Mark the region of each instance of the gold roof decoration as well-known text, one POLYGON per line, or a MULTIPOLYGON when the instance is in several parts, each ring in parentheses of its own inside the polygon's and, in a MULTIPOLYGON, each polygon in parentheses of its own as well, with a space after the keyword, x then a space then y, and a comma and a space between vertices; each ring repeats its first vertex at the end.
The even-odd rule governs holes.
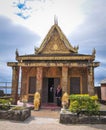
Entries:
POLYGON ((72 47, 72 46, 69 42, 65 35, 64 35, 62 31, 58 25, 56 21, 49 31, 42 43, 40 47, 40 48, 37 49, 35 53, 38 54, 55 54, 59 53, 57 54, 61 54, 65 53, 63 54, 77 53, 78 51, 78 47, 72 47))

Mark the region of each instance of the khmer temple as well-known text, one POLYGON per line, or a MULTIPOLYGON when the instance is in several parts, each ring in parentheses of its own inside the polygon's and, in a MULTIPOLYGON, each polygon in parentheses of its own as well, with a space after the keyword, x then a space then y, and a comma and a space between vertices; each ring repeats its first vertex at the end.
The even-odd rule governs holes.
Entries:
POLYGON ((29 102, 33 102, 34 94, 35 92, 39 92, 41 96, 41 103, 54 103, 56 102, 55 93, 56 87, 60 84, 62 88, 62 93, 66 92, 69 94, 87 94, 94 95, 94 68, 99 66, 99 62, 95 62, 96 49, 93 49, 92 54, 87 55, 85 54, 79 54, 78 51, 79 47, 78 46, 74 47, 72 45, 68 40, 62 31, 57 22, 54 22, 54 24, 50 29, 48 33, 41 44, 39 48, 35 48, 35 52, 33 54, 27 55, 19 55, 18 51, 16 49, 16 62, 8 62, 7 65, 11 67, 12 67, 12 96, 14 100, 14 103, 16 103, 18 96, 18 90, 19 76, 21 72, 21 83, 20 98, 22 98, 25 94, 27 97, 29 102), (51 89, 52 86, 52 91, 51 89))

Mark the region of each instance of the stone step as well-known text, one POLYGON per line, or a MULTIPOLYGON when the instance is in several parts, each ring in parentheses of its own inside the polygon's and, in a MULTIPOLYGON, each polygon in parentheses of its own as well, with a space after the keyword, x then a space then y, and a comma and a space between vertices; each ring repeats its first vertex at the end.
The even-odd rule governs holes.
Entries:
POLYGON ((53 103, 49 103, 47 104, 43 104, 41 105, 41 109, 45 109, 54 110, 60 110, 62 108, 53 103))

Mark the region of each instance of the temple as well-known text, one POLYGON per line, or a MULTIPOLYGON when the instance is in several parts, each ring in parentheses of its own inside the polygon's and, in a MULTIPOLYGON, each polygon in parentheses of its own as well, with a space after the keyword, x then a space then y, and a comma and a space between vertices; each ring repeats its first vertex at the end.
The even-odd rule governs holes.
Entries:
POLYGON ((55 93, 56 87, 60 84, 62 88, 62 93, 66 92, 69 94, 85 94, 94 95, 94 68, 99 66, 99 62, 94 62, 96 53, 96 51, 94 48, 91 55, 79 54, 78 51, 79 47, 73 47, 64 34, 61 29, 58 25, 58 21, 57 23, 56 19, 54 24, 50 29, 48 33, 41 44, 40 48, 35 48, 35 52, 33 54, 27 55, 19 55, 18 51, 16 49, 16 62, 8 62, 7 65, 11 67, 12 67, 12 96, 14 100, 14 105, 17 101, 18 95, 18 91, 19 75, 21 72, 21 83, 20 98, 22 98, 25 94, 27 97, 29 102, 33 102, 34 94, 35 92, 39 92, 41 95, 41 103, 54 103, 56 102, 55 93))

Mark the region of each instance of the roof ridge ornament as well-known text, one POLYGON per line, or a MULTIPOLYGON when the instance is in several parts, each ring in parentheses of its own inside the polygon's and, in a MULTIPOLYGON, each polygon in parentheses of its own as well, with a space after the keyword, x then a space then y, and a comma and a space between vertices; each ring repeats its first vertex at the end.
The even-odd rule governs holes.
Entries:
POLYGON ((19 55, 18 49, 16 49, 15 53, 17 58, 19 55))
POLYGON ((57 24, 58 26, 58 18, 55 14, 54 16, 54 24, 57 24))
POLYGON ((96 57, 95 56, 96 54, 96 49, 94 48, 92 52, 92 56, 96 57))

